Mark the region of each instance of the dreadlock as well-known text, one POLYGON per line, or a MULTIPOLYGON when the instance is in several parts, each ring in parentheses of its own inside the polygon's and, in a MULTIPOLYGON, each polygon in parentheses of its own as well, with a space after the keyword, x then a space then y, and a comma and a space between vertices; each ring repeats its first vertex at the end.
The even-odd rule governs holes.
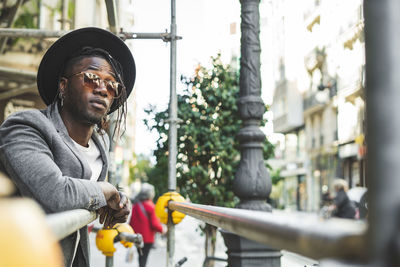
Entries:
MULTIPOLYGON (((123 80, 123 70, 121 64, 109 54, 106 50, 99 48, 88 47, 84 47, 72 55, 66 60, 61 72, 59 78, 63 77, 75 64, 84 58, 91 57, 100 57, 106 60, 111 66, 115 73, 118 82, 123 85, 123 87, 119 96, 115 98, 111 107, 112 108, 118 106, 116 122, 115 127, 112 134, 113 139, 117 133, 117 137, 121 135, 125 132, 126 126, 127 104, 126 102, 127 98, 127 94, 123 80), (121 126, 123 127, 121 132, 121 126)), ((108 130, 110 122, 108 116, 104 116, 101 121, 97 125, 97 132, 100 133, 108 130)))

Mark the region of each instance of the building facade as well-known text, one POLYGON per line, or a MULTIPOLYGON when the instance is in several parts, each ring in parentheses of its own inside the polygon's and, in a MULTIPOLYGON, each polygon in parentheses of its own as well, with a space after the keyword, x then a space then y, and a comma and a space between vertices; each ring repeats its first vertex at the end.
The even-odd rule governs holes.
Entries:
POLYGON ((273 115, 274 132, 283 134, 282 157, 280 166, 283 186, 282 195, 286 208, 310 211, 317 211, 323 203, 323 195, 332 190, 331 184, 337 176, 346 179, 352 188, 357 185, 365 186, 364 163, 365 150, 364 129, 364 53, 362 1, 313 0, 303 1, 284 0, 275 5, 273 17, 280 26, 275 26, 277 49, 275 64, 275 87, 272 107, 273 115))

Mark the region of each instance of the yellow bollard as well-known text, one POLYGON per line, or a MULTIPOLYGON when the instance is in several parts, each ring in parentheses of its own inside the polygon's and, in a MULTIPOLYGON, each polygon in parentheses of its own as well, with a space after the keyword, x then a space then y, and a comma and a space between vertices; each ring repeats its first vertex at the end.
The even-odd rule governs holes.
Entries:
POLYGON ((114 246, 114 240, 118 233, 117 229, 113 228, 106 228, 108 229, 102 228, 104 229, 99 230, 96 235, 96 245, 97 247, 105 256, 112 257, 116 249, 114 246))
MULTIPOLYGON (((158 218, 160 219, 161 223, 166 224, 168 223, 168 202, 172 200, 172 201, 181 202, 185 202, 185 200, 179 193, 170 191, 172 192, 169 192, 163 194, 163 195, 159 197, 156 203, 155 208, 155 212, 158 218)), ((185 216, 185 214, 177 211, 173 211, 171 215, 173 223, 176 224, 180 223, 185 216)))
POLYGON ((38 205, 34 201, 27 199, 0 199, 0 211, 2 215, 0 222, 0 266, 20 266, 41 267, 46 266, 63 267, 63 257, 61 249, 56 239, 47 226, 44 213, 38 205))
MULTIPOLYGON (((126 224, 119 224, 121 223, 117 224, 112 228, 104 228, 98 231, 96 235, 96 245, 97 247, 105 256, 112 257, 116 250, 114 246, 114 242, 119 233, 124 233, 122 232, 134 234, 134 232, 130 225, 126 224)), ((128 248, 133 246, 133 243, 128 241, 121 240, 120 243, 125 246, 124 247, 128 248)))

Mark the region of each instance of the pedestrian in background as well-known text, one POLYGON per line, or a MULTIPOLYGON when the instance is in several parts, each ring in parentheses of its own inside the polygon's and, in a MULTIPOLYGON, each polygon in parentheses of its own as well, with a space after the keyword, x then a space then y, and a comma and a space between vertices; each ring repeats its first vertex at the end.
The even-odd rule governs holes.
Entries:
POLYGON ((153 202, 154 194, 155 196, 154 186, 147 183, 142 183, 141 190, 134 200, 133 202, 131 219, 130 220, 130 224, 136 233, 142 234, 144 245, 141 254, 138 248, 139 256, 139 267, 145 267, 150 250, 152 248, 155 238, 155 232, 166 233, 166 227, 161 224, 155 213, 155 206, 153 202))
POLYGON ((335 217, 344 218, 355 219, 356 215, 356 209, 355 205, 349 198, 346 192, 348 189, 348 182, 343 179, 335 179, 334 183, 333 181, 333 186, 336 193, 336 195, 333 199, 333 204, 329 207, 332 211, 332 216, 335 217))

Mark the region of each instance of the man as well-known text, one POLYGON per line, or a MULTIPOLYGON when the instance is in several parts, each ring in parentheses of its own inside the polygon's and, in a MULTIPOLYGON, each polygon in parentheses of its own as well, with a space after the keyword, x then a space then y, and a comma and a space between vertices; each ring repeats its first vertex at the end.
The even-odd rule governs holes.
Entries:
MULTIPOLYGON (((109 141, 105 131, 107 127, 107 115, 115 111, 119 114, 115 134, 120 132, 121 122, 126 117, 126 100, 132 90, 135 79, 135 63, 130 51, 123 41, 110 32, 96 28, 83 28, 69 33, 57 40, 45 54, 38 69, 37 82, 40 96, 48 106, 45 110, 32 110, 19 112, 10 116, 0 127, 0 168, 6 171, 17 187, 20 195, 34 199, 42 206, 46 213, 51 213, 80 208, 99 212, 101 222, 108 228, 119 222, 125 222, 129 214, 130 204, 126 196, 118 191, 114 186, 105 181, 108 165, 107 156, 109 141)), ((87 226, 76 233, 72 234, 61 241, 66 266, 89 266, 89 248, 87 226)))

